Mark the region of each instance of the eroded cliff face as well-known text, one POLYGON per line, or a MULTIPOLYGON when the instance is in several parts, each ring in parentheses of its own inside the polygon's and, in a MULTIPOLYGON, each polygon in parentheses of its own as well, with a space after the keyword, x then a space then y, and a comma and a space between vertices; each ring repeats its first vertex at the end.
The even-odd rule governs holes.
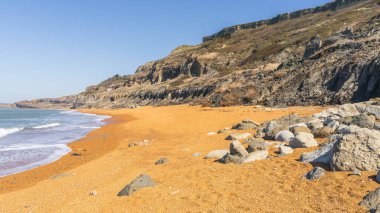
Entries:
POLYGON ((345 1, 341 0, 316 8, 294 13, 303 15, 286 19, 273 23, 251 28, 241 29, 222 36, 215 36, 199 45, 178 47, 166 58, 140 66, 135 74, 127 76, 115 76, 97 85, 89 87, 82 94, 55 99, 47 99, 21 102, 17 104, 22 107, 43 107, 44 101, 50 107, 54 105, 76 108, 122 108, 135 105, 197 104, 213 106, 223 106, 245 104, 259 104, 273 106, 331 104, 360 101, 379 96, 380 26, 380 7, 377 1, 372 0, 360 1, 351 0, 345 1))

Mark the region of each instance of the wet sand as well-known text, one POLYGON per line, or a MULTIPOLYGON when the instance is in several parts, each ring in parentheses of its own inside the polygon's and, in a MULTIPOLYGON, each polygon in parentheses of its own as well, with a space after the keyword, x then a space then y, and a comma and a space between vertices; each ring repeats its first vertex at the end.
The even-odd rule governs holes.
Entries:
MULTIPOLYGON (((321 111, 321 107, 298 107, 268 111, 251 107, 204 108, 195 106, 170 106, 168 107, 144 107, 136 109, 110 110, 85 110, 85 112, 112 116, 112 123, 92 132, 84 138, 69 145, 75 153, 80 153, 80 156, 66 155, 56 162, 18 174, 0 178, 0 212, 366 212, 357 204, 368 191, 376 189, 379 185, 373 181, 375 172, 362 172, 362 176, 349 176, 350 172, 329 172, 318 181, 307 181, 301 176, 312 169, 312 165, 300 163, 297 159, 301 153, 313 149, 298 149, 291 155, 279 158, 273 158, 241 165, 225 165, 191 155, 200 151, 203 156, 214 149, 228 149, 230 141, 224 140, 228 133, 208 136, 207 132, 214 132, 233 125, 243 119, 248 118, 261 122, 295 112, 301 115, 309 115, 321 111), (117 193, 127 184, 142 173, 148 174, 159 184, 155 187, 144 189, 128 197, 118 197, 117 193), (152 141, 148 146, 136 147, 128 147, 129 143, 141 141, 145 139, 152 141), (162 157, 169 158, 169 163, 162 165, 154 165, 155 161, 162 157), (92 191, 98 192, 95 196, 88 195, 92 191)), ((273 149, 269 151, 272 156, 276 156, 273 149)))

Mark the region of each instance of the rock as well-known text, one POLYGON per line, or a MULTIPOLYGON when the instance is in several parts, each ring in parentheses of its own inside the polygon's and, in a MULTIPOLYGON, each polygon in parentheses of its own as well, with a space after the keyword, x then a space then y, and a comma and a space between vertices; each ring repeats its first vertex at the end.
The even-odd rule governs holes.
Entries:
POLYGON ((265 133, 265 139, 272 140, 278 132, 284 130, 288 130, 288 127, 293 125, 296 124, 303 123, 307 123, 314 119, 311 117, 300 117, 299 115, 295 114, 289 114, 278 119, 263 123, 262 126, 263 127, 262 132, 265 133))
POLYGON ((150 141, 145 139, 145 140, 137 142, 130 143, 128 146, 129 147, 141 146, 145 146, 149 145, 150 141))
POLYGON ((336 133, 341 134, 347 134, 345 133, 349 132, 349 126, 345 125, 346 124, 342 124, 340 125, 339 125, 336 131, 336 133))
POLYGON ((377 212, 377 210, 380 210, 379 208, 380 206, 380 188, 379 188, 375 190, 366 195, 362 201, 360 202, 360 206, 361 205, 371 210, 371 212, 377 212))
POLYGON ((319 149, 312 152, 302 153, 300 157, 299 161, 306 163, 318 163, 329 164, 332 158, 333 154, 333 147, 335 142, 330 142, 326 144, 325 144, 319 149))
MULTIPOLYGON (((265 137, 265 133, 261 130, 259 130, 255 133, 254 137, 257 138, 264 138, 265 137)), ((379 126, 380 128, 380 125, 379 126)))
POLYGON ((352 172, 352 175, 355 175, 360 176, 361 175, 360 170, 356 169, 352 172))
POLYGON ((94 190, 90 192, 89 195, 92 196, 98 195, 96 194, 98 193, 94 190))
POLYGON ((319 119, 318 121, 314 121, 307 124, 308 128, 313 131, 317 130, 323 127, 324 126, 323 123, 323 121, 322 123, 319 119))
POLYGON ((268 151, 257 151, 249 153, 248 157, 243 161, 243 163, 247 163, 252 162, 258 160, 263 160, 268 158, 268 151))
POLYGON ((374 125, 373 129, 378 130, 380 130, 380 122, 375 122, 374 125))
POLYGON ((233 126, 232 129, 244 130, 251 129, 256 129, 259 125, 258 123, 249 119, 246 119, 241 122, 233 126))
POLYGON ((364 128, 373 129, 375 122, 368 116, 364 114, 362 114, 352 117, 352 120, 351 125, 355 125, 359 127, 364 128))
POLYGON ((354 104, 346 104, 342 105, 338 107, 338 111, 337 114, 341 117, 346 117, 355 116, 360 114, 360 112, 359 112, 354 104))
POLYGON ((376 117, 373 115, 368 115, 368 117, 371 121, 376 122, 376 117))
POLYGON ((73 153, 70 155, 75 156, 81 156, 81 153, 73 153))
POLYGON ((215 158, 219 159, 224 157, 225 155, 229 153, 229 151, 227 150, 214 150, 210 152, 205 156, 205 159, 215 158))
POLYGON ((380 169, 377 173, 376 180, 379 184, 380 182, 380 169))
POLYGON ((170 161, 166 158, 160 158, 159 160, 155 162, 155 165, 159 165, 164 164, 170 161))
POLYGON ((339 122, 334 120, 335 121, 331 121, 331 122, 327 124, 327 127, 331 128, 333 133, 334 132, 335 132, 338 127, 339 127, 340 123, 339 122))
POLYGON ((306 179, 311 180, 315 180, 319 179, 325 174, 325 170, 323 168, 319 167, 316 167, 314 168, 306 174, 304 176, 306 179))
POLYGON ((334 133, 334 130, 332 128, 328 127, 322 127, 322 128, 315 131, 312 133, 316 136, 315 137, 321 138, 325 138, 329 136, 334 133))
POLYGON ((201 155, 201 153, 199 152, 195 153, 191 156, 196 157, 200 157, 201 155))
POLYGON ((250 133, 243 133, 241 134, 237 133, 233 133, 229 135, 226 139, 227 140, 240 140, 245 139, 253 135, 250 133))
POLYGON ((238 164, 242 164, 245 159, 244 157, 240 157, 237 155, 232 155, 228 153, 229 154, 226 154, 223 158, 219 159, 219 162, 225 164, 231 163, 238 164))
POLYGON ((251 152, 267 150, 267 146, 265 142, 266 141, 250 140, 252 141, 247 143, 249 143, 247 150, 250 153, 251 152))
POLYGON ((288 126, 288 128, 290 131, 294 131, 292 130, 296 127, 306 127, 308 126, 304 123, 298 123, 296 124, 295 124, 288 126))
POLYGON ((218 133, 212 132, 207 133, 208 136, 216 135, 218 133))
POLYGON ((129 196, 133 194, 135 192, 147 187, 152 187, 156 185, 156 184, 152 179, 151 177, 145 174, 142 174, 130 183, 123 188, 118 194, 118 196, 129 196))
POLYGON ((377 120, 380 120, 380 106, 376 105, 365 105, 364 109, 362 110, 365 111, 361 113, 364 113, 369 114, 375 116, 377 120))
POLYGON ((285 127, 277 124, 278 123, 274 121, 270 121, 267 125, 263 130, 263 131, 265 134, 265 138, 269 140, 273 139, 278 132, 284 129, 285 129, 285 127))
POLYGON ((290 141, 294 138, 294 134, 291 132, 287 130, 285 130, 278 132, 275 136, 275 140, 278 141, 288 142, 290 141))
POLYGON ((226 133, 228 131, 224 129, 220 130, 216 133, 219 134, 226 133))
POLYGON ((318 146, 318 144, 314 137, 311 133, 301 132, 296 135, 295 136, 289 143, 289 145, 293 148, 305 148, 318 146))
POLYGON ((311 131, 308 127, 304 126, 297 126, 299 127, 294 127, 290 130, 294 133, 292 134, 296 134, 300 132, 304 132, 311 133, 311 131))
POLYGON ((309 58, 315 53, 322 47, 322 40, 318 34, 317 36, 313 36, 307 44, 306 47, 304 54, 304 58, 307 59, 309 58))
POLYGON ((295 151, 290 147, 286 146, 279 146, 279 151, 280 155, 286 155, 291 154, 295 151))
POLYGON ((333 156, 330 165, 333 170, 344 171, 351 171, 355 169, 364 170, 376 170, 380 169, 380 132, 375 130, 370 130, 365 128, 361 128, 356 126, 350 126, 347 133, 336 138, 337 141, 333 149, 333 156))
POLYGON ((239 141, 235 140, 230 143, 230 154, 232 155, 236 155, 240 157, 244 157, 244 158, 248 156, 248 152, 247 151, 239 141))

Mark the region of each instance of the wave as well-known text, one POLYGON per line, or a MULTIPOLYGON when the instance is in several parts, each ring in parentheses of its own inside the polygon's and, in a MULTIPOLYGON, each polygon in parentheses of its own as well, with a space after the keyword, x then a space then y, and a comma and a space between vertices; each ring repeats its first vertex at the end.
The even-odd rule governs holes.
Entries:
POLYGON ((49 128, 53 127, 60 126, 60 123, 50 123, 52 124, 48 124, 37 126, 31 128, 35 129, 42 129, 49 128))
POLYGON ((25 128, 18 127, 20 128, 0 128, 0 138, 4 137, 10 134, 18 132, 23 130, 25 128))

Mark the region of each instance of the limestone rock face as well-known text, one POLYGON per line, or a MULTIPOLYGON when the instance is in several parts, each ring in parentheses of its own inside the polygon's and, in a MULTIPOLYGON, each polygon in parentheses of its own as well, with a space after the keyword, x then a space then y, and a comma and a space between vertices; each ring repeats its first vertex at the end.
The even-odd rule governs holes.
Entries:
POLYGON ((376 170, 380 169, 380 132, 375 130, 370 130, 365 128, 361 128, 354 126, 350 126, 349 131, 345 134, 337 138, 337 141, 334 146, 333 151, 333 156, 330 165, 333 170, 347 171, 351 171, 356 169, 363 170, 376 170))

